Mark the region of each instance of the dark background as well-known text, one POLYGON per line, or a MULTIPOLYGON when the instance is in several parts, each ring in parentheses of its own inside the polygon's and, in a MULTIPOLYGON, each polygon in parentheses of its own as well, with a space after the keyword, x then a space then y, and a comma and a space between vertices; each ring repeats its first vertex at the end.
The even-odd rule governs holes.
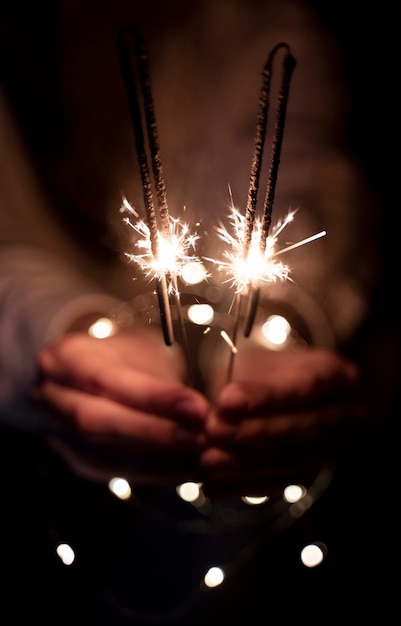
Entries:
MULTIPOLYGON (((378 393, 372 394, 373 410, 380 414, 379 426, 350 443, 329 487, 305 515, 278 534, 267 528, 258 558, 200 604, 192 594, 205 548, 227 555, 244 539, 237 535, 227 547, 217 536, 208 544, 168 529, 161 544, 153 543, 153 530, 160 531, 159 520, 148 514, 147 506, 137 508, 115 501, 106 488, 79 480, 57 461, 36 436, 4 429, 0 430, 1 508, 1 621, 5 624, 29 623, 34 620, 60 625, 75 622, 112 625, 167 623, 188 624, 292 624, 300 618, 307 623, 333 624, 343 620, 392 624, 398 611, 399 525, 397 499, 399 451, 398 441, 400 328, 397 299, 399 282, 398 235, 399 177, 399 54, 400 2, 382 2, 368 6, 339 1, 320 3, 321 18, 342 38, 346 50, 344 66, 353 90, 354 108, 349 127, 349 139, 357 149, 382 198, 383 214, 376 219, 385 271, 368 321, 348 351, 363 363, 378 393), (153 589, 139 584, 139 605, 152 607, 147 619, 138 619, 122 574, 127 572, 130 585, 138 573, 135 566, 149 546, 157 547, 155 581, 172 566, 177 569, 185 561, 188 575, 183 587, 175 590, 176 597, 145 597, 153 589), (322 541, 328 547, 327 558, 318 568, 307 571, 299 562, 299 551, 307 541, 322 541), (59 538, 74 539, 82 548, 82 561, 69 568, 62 565, 53 549, 59 538), (175 621, 162 613, 184 601, 184 608, 190 609, 175 621), (107 538, 104 561, 98 559, 96 547, 107 538), (129 598, 128 605, 116 606, 115 597, 129 598)), ((63 87, 57 83, 57 55, 60 33, 50 30, 57 2, 29 3, 4 3, 0 61, 1 74, 53 194, 51 156, 66 140, 68 129, 64 126, 62 113, 55 105, 63 87), (51 121, 52 133, 43 136, 38 120, 51 121)), ((174 500, 172 509, 179 519, 182 505, 171 495, 156 492, 142 495, 141 503, 163 505, 166 497, 174 500)), ((104 226, 94 210, 89 212, 90 228, 102 230, 104 226)), ((67 217, 74 223, 74 207, 68 204, 67 217)), ((79 216, 84 238, 89 224, 79 216)), ((177 5, 175 19, 186 8, 177 5)), ((103 232, 106 251, 108 247, 108 234, 103 232)))

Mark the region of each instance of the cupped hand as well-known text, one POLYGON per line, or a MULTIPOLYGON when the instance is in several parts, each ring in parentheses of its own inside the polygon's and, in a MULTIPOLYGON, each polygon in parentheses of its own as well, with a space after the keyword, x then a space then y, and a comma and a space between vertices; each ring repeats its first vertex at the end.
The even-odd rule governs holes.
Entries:
POLYGON ((71 333, 44 349, 38 357, 39 379, 31 391, 31 399, 43 412, 49 443, 67 462, 76 471, 88 478, 103 480, 117 474, 131 479, 137 484, 175 485, 195 475, 199 451, 204 447, 203 427, 209 404, 202 395, 182 382, 185 378, 184 362, 178 346, 166 347, 158 336, 144 328, 122 333, 103 339, 94 338, 85 333, 71 333))
POLYGON ((225 385, 217 395, 206 424, 208 447, 201 455, 201 463, 205 473, 205 491, 211 495, 273 493, 294 482, 311 483, 323 467, 334 467, 346 443, 350 440, 365 414, 365 408, 360 396, 359 372, 355 364, 328 350, 316 348, 299 348, 277 352, 252 347, 239 353, 231 382, 225 385))

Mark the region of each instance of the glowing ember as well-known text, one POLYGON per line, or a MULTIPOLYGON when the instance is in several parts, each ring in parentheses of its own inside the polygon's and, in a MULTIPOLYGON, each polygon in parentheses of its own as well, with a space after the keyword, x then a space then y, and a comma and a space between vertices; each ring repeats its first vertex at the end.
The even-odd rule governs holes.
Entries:
POLYGON ((218 266, 218 270, 223 271, 230 277, 224 282, 229 283, 235 288, 236 293, 245 293, 250 286, 254 287, 263 283, 270 283, 279 280, 289 280, 290 269, 287 265, 276 260, 277 256, 289 250, 325 235, 325 230, 297 243, 280 250, 276 250, 278 237, 283 230, 294 218, 295 211, 289 213, 284 221, 278 223, 271 230, 271 234, 262 242, 263 232, 261 220, 255 219, 251 240, 247 255, 243 255, 246 223, 245 217, 234 207, 232 207, 230 217, 233 235, 223 225, 216 229, 219 236, 229 247, 224 253, 225 260, 207 259, 218 266))
MULTIPOLYGON (((128 259, 138 264, 147 277, 151 279, 157 279, 163 276, 170 278, 168 286, 169 293, 175 293, 177 289, 176 278, 181 277, 188 263, 200 261, 191 251, 195 250, 196 243, 199 238, 197 234, 191 234, 189 226, 176 218, 169 217, 169 232, 167 238, 164 233, 157 231, 157 257, 153 253, 150 227, 142 220, 133 222, 128 215, 123 221, 139 235, 135 243, 138 253, 124 253, 128 259)), ((136 213, 125 199, 120 210, 136 215, 136 213)))
POLYGON ((237 348, 234 344, 232 340, 228 334, 225 330, 222 330, 220 333, 221 336, 226 342, 230 348, 232 353, 235 354, 237 353, 237 348))

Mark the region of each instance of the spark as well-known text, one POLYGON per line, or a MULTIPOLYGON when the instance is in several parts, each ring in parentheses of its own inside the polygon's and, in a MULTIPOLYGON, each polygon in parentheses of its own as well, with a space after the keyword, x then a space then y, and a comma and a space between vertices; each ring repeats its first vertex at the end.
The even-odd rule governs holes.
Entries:
MULTIPOLYGON (((145 275, 151 280, 166 277, 168 281, 168 293, 178 295, 177 278, 182 276, 186 266, 189 262, 196 262, 200 260, 195 254, 195 249, 199 236, 195 233, 191 233, 188 224, 181 222, 179 218, 169 216, 167 237, 165 232, 157 230, 157 256, 153 252, 151 231, 147 223, 140 218, 134 223, 129 216, 124 217, 123 221, 136 232, 138 236, 134 246, 138 249, 138 253, 124 253, 128 259, 138 264, 145 275)), ((120 209, 132 214, 132 207, 125 201, 120 209)))
POLYGON ((263 221, 254 216, 252 233, 246 253, 244 253, 244 241, 247 226, 246 217, 231 204, 230 220, 231 230, 222 225, 215 228, 221 240, 228 246, 224 251, 224 261, 211 258, 206 259, 218 266, 218 271, 224 271, 229 277, 223 282, 230 283, 235 290, 235 295, 229 311, 234 307, 234 321, 231 339, 224 330, 220 334, 230 348, 230 358, 226 383, 232 379, 235 357, 237 350, 236 345, 241 317, 242 300, 247 297, 247 309, 244 335, 248 337, 252 328, 258 303, 260 289, 263 283, 273 283, 279 280, 290 280, 290 267, 275 258, 279 255, 306 244, 325 235, 327 231, 323 231, 280 249, 277 249, 279 237, 288 224, 293 221, 296 211, 290 211, 284 219, 269 229, 270 235, 266 236, 263 221))
POLYGON ((238 352, 237 348, 232 340, 228 334, 225 330, 222 330, 220 333, 221 337, 224 339, 230 348, 232 353, 235 354, 238 352))
POLYGON ((139 215, 135 208, 128 202, 127 198, 123 195, 122 200, 122 204, 120 208, 120 212, 122 213, 126 212, 129 213, 139 219, 139 215))
POLYGON ((277 249, 279 236, 288 224, 293 221, 296 211, 292 211, 281 221, 271 228, 271 233, 262 243, 263 233, 262 220, 255 218, 251 239, 247 255, 243 255, 245 233, 246 227, 246 218, 232 205, 229 221, 231 226, 230 230, 222 225, 216 228, 219 237, 229 247, 224 251, 222 260, 210 258, 206 259, 217 265, 219 271, 225 272, 229 277, 223 283, 230 283, 236 293, 245 294, 250 287, 267 283, 272 283, 278 280, 291 280, 289 266, 276 258, 283 253, 310 242, 325 235, 327 231, 322 231, 303 240, 281 249, 277 249))
POLYGON ((326 235, 327 234, 325 230, 323 230, 311 236, 293 244, 286 247, 276 252, 276 256, 278 255, 289 251, 311 242, 326 235))

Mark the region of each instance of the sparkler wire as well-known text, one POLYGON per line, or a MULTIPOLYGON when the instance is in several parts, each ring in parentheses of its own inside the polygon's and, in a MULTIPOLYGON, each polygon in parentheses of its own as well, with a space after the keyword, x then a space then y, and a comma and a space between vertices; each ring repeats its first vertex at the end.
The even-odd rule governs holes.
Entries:
MULTIPOLYGON (((290 81, 296 62, 290 51, 288 44, 279 42, 270 52, 263 71, 263 79, 259 103, 259 111, 255 142, 255 146, 252 164, 246 211, 246 229, 243 252, 244 259, 248 253, 255 221, 256 206, 268 119, 270 90, 274 58, 280 49, 285 48, 286 52, 284 56, 280 90, 277 103, 275 127, 272 145, 270 162, 266 192, 263 208, 262 232, 260 242, 261 253, 264 253, 266 246, 266 240, 269 234, 282 145, 289 92, 290 81)), ((261 289, 250 284, 248 299, 248 303, 245 321, 244 335, 248 337, 251 332, 256 314, 261 289)))
POLYGON ((266 194, 263 212, 263 228, 261 241, 262 251, 264 251, 270 227, 274 199, 283 138, 287 105, 288 101, 290 82, 293 71, 295 67, 295 59, 291 54, 287 44, 278 44, 273 50, 267 63, 271 66, 275 54, 280 47, 285 47, 287 51, 283 60, 283 66, 281 88, 278 98, 275 128, 275 132, 272 145, 271 158, 266 194))
MULTIPOLYGON (((154 204, 141 113, 141 108, 136 85, 137 81, 133 61, 134 56, 137 63, 136 69, 141 86, 145 112, 149 146, 151 153, 152 166, 159 202, 159 209, 163 231, 168 230, 168 217, 167 204, 165 200, 165 190, 160 160, 153 103, 148 75, 146 55, 142 41, 138 34, 132 29, 126 29, 122 34, 119 41, 119 49, 121 70, 127 94, 128 102, 134 133, 137 157, 139 165, 145 208, 150 235, 153 256, 157 258, 158 250, 158 230, 157 219, 154 204), (131 48, 129 38, 133 38, 135 45, 134 54, 131 48)), ((156 286, 161 322, 165 343, 170 346, 174 341, 173 328, 166 276, 163 272, 156 280, 156 286)))
POLYGON ((229 364, 227 373, 226 382, 227 383, 231 382, 234 366, 235 361, 237 337, 239 328, 239 324, 241 315, 242 299, 241 294, 237 294, 235 299, 234 316, 234 324, 233 331, 231 339, 233 348, 231 347, 229 364))
POLYGON ((139 34, 136 34, 136 54, 139 80, 141 85, 145 105, 144 108, 148 137, 151 157, 152 170, 155 181, 156 193, 158 201, 158 207, 161 220, 161 226, 162 232, 165 237, 169 237, 169 215, 166 190, 161 160, 160 155, 160 151, 153 99, 150 81, 150 75, 147 55, 144 43, 139 34))
MULTIPOLYGON (((259 106, 256 131, 245 215, 245 222, 242 249, 242 258, 245 263, 249 255, 255 223, 256 211, 262 165, 268 122, 271 83, 273 72, 273 64, 277 53, 282 49, 286 51, 284 56, 280 90, 277 102, 276 116, 268 176, 268 181, 264 203, 260 242, 260 251, 263 256, 266 249, 266 242, 269 232, 280 158, 291 76, 296 63, 287 43, 281 42, 273 47, 269 54, 262 72, 262 84, 259 97, 259 106)), ((244 336, 248 337, 251 332, 256 314, 261 289, 251 282, 248 286, 247 293, 247 307, 245 315, 244 336)), ((232 337, 235 346, 241 317, 242 301, 245 293, 241 290, 236 295, 234 323, 232 337)), ((227 380, 228 383, 232 376, 235 356, 235 352, 231 351, 227 380)))
MULTIPOLYGON (((141 108, 137 91, 137 82, 140 85, 151 164, 158 207, 162 237, 166 240, 170 240, 170 217, 168 207, 166 189, 160 155, 160 151, 153 98, 152 94, 148 59, 144 41, 138 32, 131 28, 127 28, 122 33, 119 44, 121 69, 126 88, 135 137, 137 156, 139 164, 146 212, 150 236, 152 254, 155 259, 159 252, 159 235, 157 218, 154 206, 141 112, 141 108), (133 60, 137 63, 134 69, 133 60)), ((164 340, 167 345, 172 345, 174 341, 173 327, 166 272, 162 272, 156 279, 156 288, 164 340)), ((176 274, 170 271, 168 274, 175 298, 178 324, 181 342, 186 358, 189 380, 193 384, 192 364, 189 354, 189 350, 176 274)))

